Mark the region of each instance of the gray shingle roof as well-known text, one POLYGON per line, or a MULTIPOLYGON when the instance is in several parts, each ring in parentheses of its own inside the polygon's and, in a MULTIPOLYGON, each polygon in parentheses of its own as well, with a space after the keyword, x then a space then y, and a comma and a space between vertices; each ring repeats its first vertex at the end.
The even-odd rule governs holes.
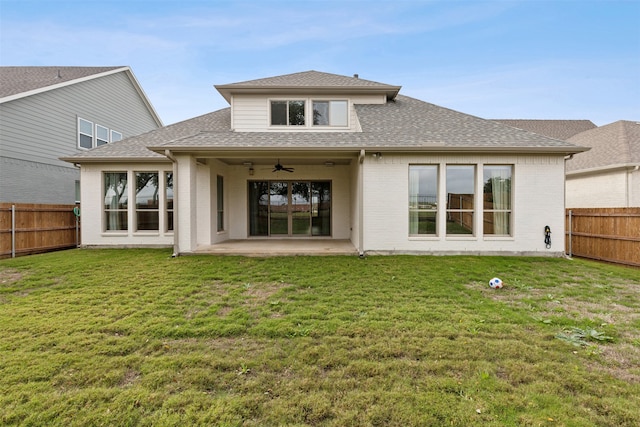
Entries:
POLYGON ((0 98, 11 96, 56 85, 118 69, 127 68, 122 66, 116 67, 81 67, 47 66, 9 66, 7 67, 0 67, 0 98))
POLYGON ((224 85, 216 85, 216 87, 243 88, 267 87, 280 89, 290 87, 332 87, 341 88, 348 87, 353 88, 357 87, 378 88, 391 88, 396 87, 390 85, 368 80, 358 78, 339 75, 311 70, 309 71, 252 80, 224 85))
POLYGON ((577 134, 597 127, 594 123, 589 120, 535 120, 513 119, 494 119, 494 121, 510 126, 521 129, 526 130, 557 139, 565 140, 577 134))
POLYGON ((170 125, 117 142, 103 145, 96 148, 63 158, 63 160, 75 162, 109 159, 119 160, 128 158, 145 161, 167 160, 165 156, 149 150, 147 146, 158 146, 174 140, 198 134, 203 131, 221 133, 230 133, 230 107, 170 125))
POLYGON ((378 93, 385 94, 388 99, 393 99, 398 93, 401 87, 358 78, 338 75, 311 70, 309 71, 253 80, 236 83, 214 86, 229 103, 232 93, 278 93, 285 94, 298 93, 302 91, 312 91, 316 93, 331 93, 335 94, 342 93, 378 93))
POLYGON ((502 151, 506 152, 525 151, 570 153, 579 152, 581 148, 569 143, 458 112, 408 97, 399 95, 394 102, 377 105, 355 105, 363 132, 235 132, 230 130, 230 109, 228 108, 153 131, 115 143, 105 145, 64 160, 79 162, 112 159, 135 158, 142 160, 161 160, 165 157, 144 148, 149 147, 160 153, 166 149, 208 151, 224 150, 315 149, 319 150, 334 149, 356 150, 371 149, 410 151, 414 150, 459 151, 502 151))
POLYGON ((634 165, 640 164, 640 123, 632 121, 619 121, 580 133, 568 139, 569 142, 592 148, 589 151, 577 154, 567 162, 567 171, 572 172, 576 171, 609 166, 634 165))

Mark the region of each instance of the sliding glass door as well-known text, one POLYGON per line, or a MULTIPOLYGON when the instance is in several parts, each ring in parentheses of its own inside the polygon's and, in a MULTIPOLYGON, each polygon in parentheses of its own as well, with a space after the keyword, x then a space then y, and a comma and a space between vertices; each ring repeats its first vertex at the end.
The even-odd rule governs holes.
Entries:
POLYGON ((331 236, 331 186, 329 181, 250 181, 248 190, 249 236, 273 236, 277 237, 300 236, 331 236))

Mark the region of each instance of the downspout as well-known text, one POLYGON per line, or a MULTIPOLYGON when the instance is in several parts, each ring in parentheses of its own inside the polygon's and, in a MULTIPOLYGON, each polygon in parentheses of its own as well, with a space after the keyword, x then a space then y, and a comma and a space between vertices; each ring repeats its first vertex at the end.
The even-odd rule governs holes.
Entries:
POLYGON ((569 155, 564 157, 564 174, 563 172, 564 180, 564 187, 563 191, 564 197, 564 207, 566 211, 566 195, 567 197, 566 190, 566 184, 567 180, 566 176, 567 172, 567 161, 573 159, 574 155, 575 154, 571 154, 569 155))
POLYGON ((359 162, 359 190, 358 194, 359 214, 359 219, 358 246, 358 252, 360 257, 364 257, 364 249, 363 251, 364 243, 364 208, 363 204, 364 200, 364 190, 363 165, 365 157, 365 150, 361 148, 358 160, 359 162))
POLYGON ((173 217, 174 225, 173 229, 174 237, 173 252, 172 257, 174 258, 178 256, 180 252, 179 247, 179 243, 178 211, 179 213, 178 204, 178 172, 178 165, 177 161, 169 149, 165 149, 164 153, 167 158, 172 161, 173 165, 173 185, 174 189, 173 196, 173 217))

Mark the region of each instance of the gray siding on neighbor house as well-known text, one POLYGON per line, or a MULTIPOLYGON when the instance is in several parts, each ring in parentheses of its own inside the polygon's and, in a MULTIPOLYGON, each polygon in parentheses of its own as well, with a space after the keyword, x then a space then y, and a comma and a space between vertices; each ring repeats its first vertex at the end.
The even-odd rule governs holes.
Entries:
POLYGON ((2 157, 0 161, 0 202, 23 203, 58 204, 74 204, 75 200, 75 181, 80 179, 79 169, 51 165, 2 157))
POLYGON ((0 202, 53 203, 73 203, 75 199, 75 180, 80 178, 77 169, 71 164, 61 161, 59 157, 73 155, 84 150, 78 148, 78 117, 92 122, 103 126, 121 133, 124 138, 159 128, 152 113, 125 72, 119 72, 10 101, 0 104, 0 153, 1 163, 0 202), (19 168, 20 161, 31 163, 28 167, 24 162, 19 168))

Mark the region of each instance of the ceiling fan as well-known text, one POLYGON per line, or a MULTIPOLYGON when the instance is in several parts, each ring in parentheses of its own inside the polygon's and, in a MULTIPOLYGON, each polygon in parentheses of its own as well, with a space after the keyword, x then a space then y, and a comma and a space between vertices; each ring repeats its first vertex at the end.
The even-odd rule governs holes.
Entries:
POLYGON ((289 173, 294 172, 294 168, 286 167, 285 167, 281 164, 279 158, 277 162, 274 166, 274 168, 272 172, 278 172, 280 171, 291 172, 289 173))

